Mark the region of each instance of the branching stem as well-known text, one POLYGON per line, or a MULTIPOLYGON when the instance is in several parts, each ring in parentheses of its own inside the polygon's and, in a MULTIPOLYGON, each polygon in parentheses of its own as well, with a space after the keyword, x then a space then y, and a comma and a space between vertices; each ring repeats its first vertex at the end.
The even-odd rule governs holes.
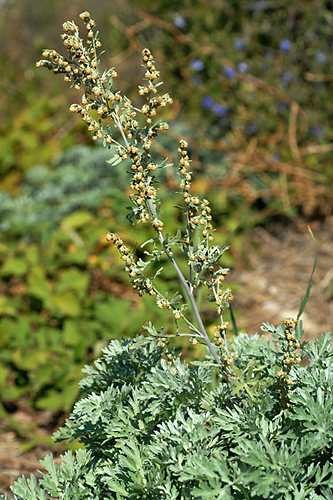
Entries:
MULTIPOLYGON (((222 371, 227 377, 229 382, 232 383, 231 377, 227 374, 226 369, 222 361, 218 355, 213 345, 210 340, 203 323, 193 294, 193 289, 192 285, 188 283, 178 265, 172 256, 168 256, 169 259, 186 291, 188 296, 195 316, 199 327, 200 332, 206 344, 214 359, 222 371)), ((123 138, 126 148, 129 149, 129 144, 123 129, 122 125, 118 116, 115 112, 112 115, 115 122, 123 138)), ((150 199, 146 199, 152 217, 155 218, 156 214, 152 203, 150 199)), ((163 248, 164 246, 164 238, 162 232, 158 230, 158 238, 163 248)))
MULTIPOLYGON (((193 311, 195 316, 202 336, 207 346, 213 357, 223 372, 225 373, 225 367, 222 361, 218 355, 213 345, 210 340, 206 331, 196 304, 195 299, 193 293, 192 286, 189 285, 174 258, 170 256, 168 257, 174 268, 189 297, 193 311)), ((147 202, 151 213, 154 218, 155 212, 151 200, 148 199, 147 202)), ((164 245, 164 238, 162 232, 158 230, 158 237, 160 242, 163 247, 164 245)))

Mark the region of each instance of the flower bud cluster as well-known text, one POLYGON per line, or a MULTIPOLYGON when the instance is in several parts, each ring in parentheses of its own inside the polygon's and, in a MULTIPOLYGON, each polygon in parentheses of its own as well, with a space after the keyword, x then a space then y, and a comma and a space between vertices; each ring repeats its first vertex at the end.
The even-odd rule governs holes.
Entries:
POLYGON ((282 359, 282 369, 276 374, 279 380, 278 387, 278 392, 285 402, 286 407, 290 408, 289 397, 289 393, 292 383, 292 379, 290 376, 290 372, 293 365, 301 363, 301 354, 295 351, 301 347, 299 342, 297 340, 295 333, 295 329, 297 325, 297 320, 291 319, 286 319, 283 321, 284 329, 284 338, 281 343, 281 349, 284 353, 282 359))
MULTIPOLYGON (((223 283, 228 270, 221 268, 215 271, 215 266, 219 260, 224 250, 217 246, 210 246, 213 239, 212 233, 213 231, 211 209, 207 199, 200 200, 197 196, 192 196, 190 192, 191 186, 191 174, 188 170, 190 163, 188 152, 188 143, 182 139, 179 145, 178 152, 181 156, 178 170, 180 177, 180 186, 183 195, 186 208, 185 211, 187 219, 187 228, 184 239, 183 248, 188 257, 188 261, 192 274, 192 284, 195 289, 202 284, 208 286, 212 291, 209 300, 213 302, 217 305, 217 311, 221 318, 221 324, 224 325, 223 321, 222 314, 225 307, 234 299, 230 289, 223 290, 223 283), (194 244, 192 240, 193 233, 200 228, 202 237, 198 244, 194 244), (210 275, 210 280, 202 275, 207 269, 210 275)), ((224 343, 226 338, 224 333, 224 343)))
MULTIPOLYGON (((146 224, 151 219, 152 215, 147 204, 148 199, 155 205, 158 191, 154 184, 154 179, 151 173, 155 171, 157 167, 151 160, 151 155, 147 151, 141 152, 137 146, 129 146, 124 154, 120 148, 118 151, 118 155, 124 159, 125 157, 129 157, 132 163, 131 170, 131 181, 130 186, 133 193, 132 200, 136 207, 136 217, 141 223, 146 224)), ((156 222, 152 225, 155 229, 156 222)))
POLYGON ((285 319, 283 323, 284 327, 285 340, 283 343, 283 347, 285 351, 283 355, 283 361, 286 366, 291 366, 295 364, 295 363, 299 364, 301 362, 301 358, 300 353, 295 353, 296 349, 300 349, 300 343, 297 341, 295 333, 295 328, 297 325, 297 320, 289 319, 285 319))
POLYGON ((215 329, 213 335, 214 338, 216 343, 217 344, 221 347, 223 347, 224 342, 224 338, 229 327, 230 326, 228 322, 225 322, 215 327, 215 329))
MULTIPOLYGON (((211 223, 212 219, 211 210, 208 200, 201 200, 197 197, 190 194, 191 182, 192 178, 191 173, 187 170, 190 165, 190 161, 187 149, 189 144, 185 141, 181 140, 179 145, 178 152, 181 156, 178 170, 180 177, 180 186, 184 199, 185 204, 187 205, 187 209, 189 232, 193 232, 197 227, 201 228, 204 237, 207 237, 211 241, 213 236, 209 233, 213 228, 211 223)), ((190 238, 190 234, 188 234, 188 238, 190 238)))
POLYGON ((128 247, 124 245, 123 240, 115 233, 107 232, 106 239, 114 244, 120 253, 121 259, 125 264, 123 268, 132 279, 131 284, 134 290, 136 290, 139 296, 143 296, 144 294, 148 294, 152 296, 158 296, 159 294, 153 283, 151 279, 145 277, 142 271, 133 258, 128 247))
MULTIPOLYGON (((172 99, 168 93, 158 96, 151 95, 157 93, 157 89, 155 80, 159 78, 160 73, 156 68, 154 59, 149 49, 145 48, 142 52, 143 60, 143 65, 145 68, 145 78, 148 82, 146 86, 139 86, 139 95, 147 96, 147 102, 142 106, 141 111, 146 117, 146 121, 149 126, 152 122, 152 118, 156 116, 158 108, 167 106, 168 104, 172 103, 172 99)), ((167 123, 160 123, 158 127, 161 130, 166 130, 169 128, 167 123)), ((154 128, 147 134, 151 137, 154 137, 154 128)))
POLYGON ((181 310, 177 308, 158 291, 154 285, 152 280, 144 276, 143 272, 133 258, 128 247, 124 244, 122 239, 115 233, 108 232, 106 236, 106 240, 114 244, 120 253, 121 259, 125 264, 124 269, 128 274, 130 278, 134 278, 131 282, 133 289, 137 291, 139 296, 143 296, 145 294, 156 297, 156 304, 161 309, 165 308, 172 312, 175 320, 177 321, 185 317, 181 310))
POLYGON ((222 317, 223 312, 225 307, 229 307, 229 303, 233 301, 233 296, 232 292, 229 288, 223 289, 225 277, 228 273, 229 269, 220 267, 216 270, 209 269, 210 273, 210 279, 201 278, 200 283, 204 284, 211 291, 208 298, 212 302, 217 306, 217 312, 221 319, 221 325, 225 324, 222 317))
POLYGON ((191 161, 189 158, 187 149, 188 145, 187 141, 181 140, 179 144, 178 153, 180 154, 181 158, 180 158, 178 171, 180 175, 181 179, 180 186, 182 189, 183 195, 185 199, 190 196, 189 192, 191 187, 191 172, 187 172, 188 167, 189 168, 191 161))
POLYGON ((230 270, 227 268, 218 267, 219 268, 215 270, 213 269, 209 269, 210 273, 210 280, 206 279, 202 279, 202 284, 212 289, 214 287, 220 287, 223 285, 225 278, 230 270))
POLYGON ((227 339, 226 334, 227 336, 227 331, 230 327, 229 322, 224 322, 221 319, 221 324, 216 326, 213 333, 214 343, 217 347, 222 359, 226 366, 230 366, 233 362, 233 359, 236 353, 230 353, 226 346, 227 339))
POLYGON ((56 73, 63 73, 65 82, 71 82, 75 89, 83 92, 81 104, 72 104, 70 108, 71 112, 79 113, 88 125, 88 130, 93 132, 92 136, 93 140, 104 139, 106 144, 111 144, 112 140, 109 127, 103 127, 102 121, 110 116, 112 110, 117 110, 120 104, 129 106, 128 99, 124 100, 120 93, 112 91, 113 79, 118 76, 113 67, 101 75, 99 71, 99 61, 97 51, 102 45, 98 37, 94 32, 95 22, 87 11, 78 16, 84 21, 87 31, 87 37, 85 45, 82 39, 78 28, 74 22, 67 21, 63 25, 64 33, 61 37, 64 45, 70 56, 66 58, 54 50, 44 50, 42 55, 50 60, 42 60, 36 63, 36 67, 46 67, 56 73), (93 118, 90 111, 94 111, 98 115, 97 119, 93 118))
POLYGON ((113 243, 118 250, 121 257, 121 260, 125 263, 124 268, 128 275, 132 278, 136 277, 137 273, 136 265, 132 256, 129 248, 125 245, 124 245, 123 241, 116 233, 112 233, 108 232, 106 236, 106 240, 113 243))
MULTIPOLYGON (((129 99, 118 92, 112 92, 112 81, 117 75, 113 67, 101 75, 99 71, 99 62, 96 49, 102 46, 97 36, 93 30, 95 23, 88 12, 83 12, 80 16, 88 29, 86 44, 82 41, 78 28, 74 22, 66 22, 63 26, 65 32, 62 36, 63 42, 69 54, 69 58, 67 59, 54 50, 44 50, 43 55, 51 61, 38 61, 37 66, 42 66, 52 69, 56 73, 64 73, 66 81, 72 82, 75 88, 83 91, 81 104, 71 104, 70 111, 81 115, 82 119, 86 122, 94 140, 104 139, 106 145, 114 142, 111 132, 111 125, 103 126, 102 120, 109 118, 115 122, 115 127, 125 135, 125 146, 119 146, 118 153, 122 160, 130 156, 133 163, 132 168, 137 171, 133 176, 132 187, 138 194, 136 201, 141 206, 146 195, 151 198, 155 196, 152 180, 145 175, 145 179, 141 179, 144 164, 149 164, 148 170, 155 170, 156 166, 151 164, 149 152, 152 145, 152 140, 157 134, 159 130, 165 130, 169 128, 165 122, 159 123, 149 128, 148 133, 139 133, 139 124, 136 119, 137 113, 129 99), (135 138, 135 143, 142 142, 143 154, 138 154, 139 150, 132 154, 132 146, 127 142, 135 138), (91 111, 95 112, 96 117, 91 115, 91 111), (119 112, 121 108, 121 119, 119 112)), ((147 49, 143 49, 143 60, 146 71, 145 76, 148 81, 147 87, 140 87, 139 92, 142 96, 147 94, 147 103, 142 106, 142 113, 149 118, 155 115, 159 107, 164 107, 173 101, 168 94, 157 96, 150 96, 157 93, 155 81, 159 76, 151 52, 147 49)), ((146 212, 140 216, 143 223, 147 220, 146 212)))
POLYGON ((128 142, 125 151, 118 149, 118 155, 123 159, 128 156, 132 162, 131 171, 131 188, 133 192, 132 200, 136 208, 135 215, 139 222, 146 224, 150 219, 153 227, 156 231, 162 232, 163 224, 152 211, 152 207, 156 206, 157 189, 154 185, 154 173, 158 167, 152 160, 150 152, 154 139, 159 131, 166 130, 170 127, 163 121, 152 125, 151 117, 156 115, 159 108, 164 107, 172 102, 171 97, 167 94, 157 96, 157 90, 155 81, 159 76, 159 71, 156 69, 152 54, 149 49, 142 50, 143 64, 146 70, 145 77, 148 81, 148 86, 139 86, 139 95, 146 96, 146 101, 143 105, 140 111, 146 118, 148 127, 135 133, 132 131, 138 127, 138 122, 133 121, 136 112, 132 106, 132 112, 127 114, 121 124, 123 131, 126 136, 128 141, 134 139, 134 146, 128 142), (137 147, 140 143, 141 148, 137 147))
POLYGON ((168 124, 164 122, 151 123, 158 110, 173 102, 169 94, 158 95, 156 81, 160 75, 149 49, 144 49, 142 53, 145 72, 146 86, 139 87, 139 94, 146 97, 146 101, 140 110, 134 108, 130 99, 113 89, 113 79, 118 75, 113 67, 101 74, 99 70, 99 61, 97 51, 101 46, 98 34, 94 32, 95 23, 88 12, 83 12, 79 17, 85 24, 87 31, 86 44, 82 39, 78 28, 74 22, 67 22, 63 24, 64 32, 61 38, 69 54, 67 59, 54 50, 47 50, 43 52, 44 57, 48 57, 49 61, 38 61, 37 66, 42 66, 52 69, 56 73, 63 73, 66 81, 71 82, 75 88, 83 92, 81 102, 70 105, 70 111, 81 115, 82 119, 86 122, 94 140, 103 140, 105 146, 116 144, 118 157, 122 160, 131 159, 131 188, 133 192, 132 200, 135 207, 134 214, 136 219, 145 225, 151 219, 155 231, 162 231, 163 225, 152 208, 156 207, 157 190, 154 185, 154 171, 158 168, 152 161, 150 150, 152 146, 152 141, 160 130, 168 130, 168 124), (138 112, 145 117, 147 125, 141 128, 137 118, 138 112), (114 128, 121 134, 125 144, 120 144, 114 137, 114 128), (108 118, 109 123, 105 122, 108 118))
POLYGON ((165 337, 158 337, 157 339, 157 343, 158 341, 163 349, 166 346, 167 338, 165 337))
POLYGON ((233 301, 233 296, 232 292, 229 288, 225 289, 221 289, 219 285, 218 284, 217 290, 214 290, 215 303, 217 306, 217 311, 220 316, 223 313, 224 309, 227 305, 228 304, 233 301))
POLYGON ((178 172, 180 176, 180 184, 186 208, 187 224, 187 229, 185 235, 184 248, 187 252, 189 256, 189 260, 188 264, 197 272, 205 265, 209 251, 209 242, 214 241, 211 232, 213 230, 211 210, 207 199, 200 200, 197 196, 192 196, 190 192, 192 176, 188 169, 190 165, 190 161, 188 153, 188 143, 181 139, 178 150, 180 157, 178 172), (193 232, 200 227, 203 237, 203 241, 194 249, 191 244, 193 232))
POLYGON ((170 310, 172 309, 171 303, 166 299, 164 297, 158 296, 156 300, 156 303, 159 309, 163 309, 166 308, 170 310))
POLYGON ((94 35, 93 28, 95 24, 94 20, 90 17, 89 13, 85 12, 79 16, 84 22, 88 31, 86 45, 85 47, 80 36, 79 30, 75 23, 67 21, 63 25, 64 33, 61 37, 69 55, 68 59, 64 57, 54 50, 45 49, 42 56, 47 57, 52 61, 46 61, 42 60, 36 63, 37 67, 45 66, 50 69, 53 69, 54 73, 65 73, 65 81, 73 81, 75 88, 80 89, 82 84, 89 87, 97 83, 99 79, 97 54, 95 49, 101 47, 101 43, 97 36, 94 35))

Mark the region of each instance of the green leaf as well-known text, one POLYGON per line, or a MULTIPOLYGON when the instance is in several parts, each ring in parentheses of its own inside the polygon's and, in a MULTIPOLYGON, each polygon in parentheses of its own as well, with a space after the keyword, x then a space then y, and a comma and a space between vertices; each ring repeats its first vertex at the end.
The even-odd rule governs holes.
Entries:
POLYGON ((124 487, 120 484, 111 479, 105 478, 104 480, 110 490, 114 492, 118 493, 125 497, 129 497, 129 494, 124 487))
POLYGON ((113 166, 115 166, 122 162, 124 160, 117 154, 115 155, 113 155, 115 156, 108 160, 107 159, 107 163, 113 166))
POLYGON ((77 321, 68 319, 64 321, 63 332, 63 339, 66 345, 72 346, 76 346, 80 340, 81 338, 79 334, 78 325, 77 321))
POLYGON ((27 271, 28 268, 27 263, 22 259, 13 257, 7 259, 4 264, 0 270, 0 271, 3 276, 11 275, 16 276, 20 276, 24 275, 27 271))
POLYGON ((77 398, 79 391, 77 385, 73 383, 65 385, 60 392, 56 389, 52 389, 48 391, 44 397, 39 398, 36 404, 37 408, 42 409, 56 411, 61 410, 70 411, 74 403, 77 398))
POLYGON ((80 316, 81 310, 80 303, 78 299, 72 292, 66 292, 62 294, 55 294, 47 301, 46 305, 49 310, 54 313, 66 316, 80 316))
POLYGON ((26 316, 22 314, 14 320, 10 319, 2 319, 0 323, 1 338, 0 345, 1 346, 3 341, 9 340, 12 348, 19 347, 23 347, 26 345, 29 338, 31 323, 33 320, 33 315, 26 316))
POLYGON ((9 374, 9 368, 2 365, 0 365, 0 387, 3 387, 5 385, 7 377, 9 374))
POLYGON ((28 293, 33 296, 43 301, 49 300, 51 296, 51 288, 47 280, 46 281, 45 273, 42 267, 36 265, 32 270, 32 271, 29 275, 27 280, 28 288, 28 293))
POLYGON ((96 319, 112 328, 111 335, 111 339, 119 335, 119 332, 125 332, 127 325, 132 325, 132 322, 137 320, 136 314, 134 320, 132 313, 129 316, 128 312, 130 307, 130 303, 128 300, 110 299, 105 302, 100 302, 95 305, 95 315, 96 319))
POLYGON ((64 229, 75 229, 83 226, 92 221, 92 216, 89 212, 85 211, 76 211, 64 218, 61 224, 61 228, 64 229))
POLYGON ((6 296, 2 295, 0 297, 0 315, 5 315, 14 316, 16 315, 16 311, 15 307, 11 304, 9 299, 6 296))
POLYGON ((29 245, 31 246, 27 246, 25 250, 25 260, 30 263, 28 264, 35 265, 36 265, 38 261, 39 254, 38 251, 38 247, 34 245, 29 245))
POLYGON ((74 290, 81 297, 85 296, 89 283, 89 275, 81 271, 74 267, 71 268, 60 273, 59 279, 55 287, 56 292, 60 293, 65 292, 69 290, 74 290))

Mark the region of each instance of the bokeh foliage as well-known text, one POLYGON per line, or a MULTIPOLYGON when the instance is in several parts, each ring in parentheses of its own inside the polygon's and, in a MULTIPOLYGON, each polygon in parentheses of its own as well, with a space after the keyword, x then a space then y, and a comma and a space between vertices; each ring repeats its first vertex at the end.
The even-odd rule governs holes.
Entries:
POLYGON ((330 159, 332 150, 332 77, 330 69, 333 61, 332 42, 333 2, 322 0, 277 2, 237 0, 213 0, 209 2, 186 0, 182 3, 145 0, 119 0, 111 4, 77 0, 68 5, 64 2, 38 2, 38 10, 31 0, 4 3, 1 14, 3 26, 2 62, 5 69, 2 86, 12 89, 6 97, 6 111, 3 127, 4 141, 2 168, 12 175, 10 186, 18 179, 13 173, 55 156, 60 148, 87 139, 83 130, 71 117, 65 120, 59 100, 70 102, 73 98, 60 83, 55 83, 51 75, 36 75, 31 66, 39 56, 40 49, 46 46, 60 47, 57 27, 65 19, 73 17, 83 7, 91 10, 103 34, 103 44, 112 65, 116 64, 123 79, 120 83, 126 92, 135 90, 133 83, 140 78, 138 53, 145 46, 149 46, 162 67, 167 88, 176 100, 172 118, 181 124, 198 155, 194 159, 203 171, 219 170, 224 196, 231 197, 233 205, 264 209, 267 215, 293 215, 300 211, 308 215, 332 213, 332 168, 330 159), (222 157, 229 167, 219 169, 222 157), (49 137, 55 129, 57 140, 49 137), (38 92, 38 101, 34 99, 34 91, 38 92))

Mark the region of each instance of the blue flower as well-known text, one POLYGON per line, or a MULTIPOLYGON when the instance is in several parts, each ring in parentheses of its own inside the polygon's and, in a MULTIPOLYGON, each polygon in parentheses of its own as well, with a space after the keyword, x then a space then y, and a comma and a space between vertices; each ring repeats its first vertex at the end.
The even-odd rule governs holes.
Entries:
POLYGON ((283 84, 288 85, 297 81, 297 77, 290 72, 288 71, 284 71, 286 72, 282 72, 280 76, 280 79, 283 84))
POLYGON ((319 50, 315 52, 315 57, 318 63, 323 64, 325 64, 327 60, 327 56, 325 52, 319 50))
POLYGON ((174 20, 173 22, 174 26, 181 30, 182 28, 183 30, 186 26, 186 20, 181 16, 177 16, 174 20))
POLYGON ((236 72, 233 68, 229 66, 225 66, 223 69, 223 72, 226 77, 231 79, 236 77, 236 72))
POLYGON ((252 6, 252 10, 256 11, 260 11, 265 9, 267 6, 267 1, 263 0, 255 2, 252 6))
POLYGON ((289 102, 285 101, 279 101, 281 100, 277 101, 276 107, 279 112, 283 112, 288 109, 289 109, 290 105, 289 102))
POLYGON ((213 112, 218 116, 221 117, 226 117, 229 115, 229 111, 227 107, 223 105, 219 104, 214 104, 212 107, 213 112))
POLYGON ((209 110, 212 109, 213 105, 214 105, 214 101, 212 97, 213 96, 207 95, 203 97, 202 103, 203 107, 205 110, 209 110))
POLYGON ((238 64, 237 68, 240 73, 246 73, 248 71, 249 67, 249 66, 246 62, 242 62, 238 64))
POLYGON ((242 39, 238 38, 233 41, 233 46, 234 44, 235 49, 241 51, 245 49, 245 43, 242 39))
POLYGON ((197 59, 192 59, 190 62, 190 64, 194 71, 199 72, 203 71, 204 69, 204 64, 201 60, 197 59))
POLYGON ((259 131, 259 127, 255 124, 251 124, 249 125, 248 125, 247 129, 247 133, 250 135, 254 135, 259 131))
POLYGON ((326 135, 324 130, 321 128, 317 126, 310 126, 309 128, 309 132, 316 137, 316 139, 320 140, 325 138, 326 135))
POLYGON ((289 52, 289 51, 291 47, 291 42, 287 39, 285 39, 280 42, 280 48, 281 52, 285 52, 285 53, 289 52))

